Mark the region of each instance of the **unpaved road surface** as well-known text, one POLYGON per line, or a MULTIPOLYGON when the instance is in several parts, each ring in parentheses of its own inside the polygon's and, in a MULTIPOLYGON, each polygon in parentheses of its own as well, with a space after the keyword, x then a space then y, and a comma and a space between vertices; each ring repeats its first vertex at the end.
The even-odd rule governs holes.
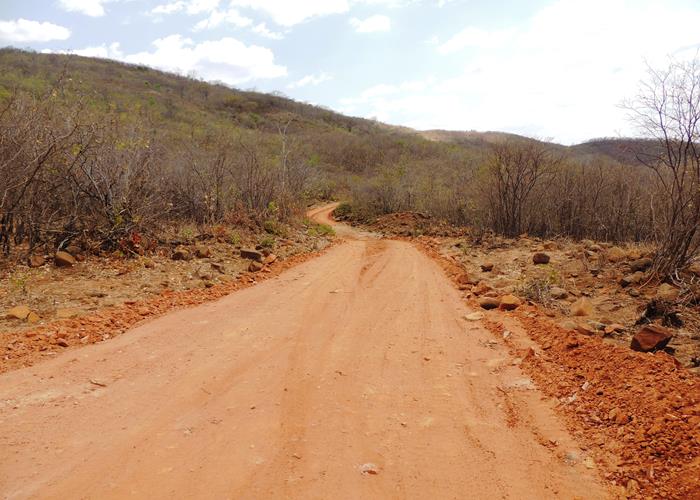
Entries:
MULTIPOLYGON (((606 492, 593 468, 568 463, 564 452, 580 453, 548 404, 513 363, 506 351, 479 323, 463 319, 470 312, 437 264, 406 242, 379 240, 339 226, 337 232, 347 239, 321 256, 260 284, 199 307, 177 311, 145 323, 115 339, 62 354, 55 359, 0 376, 0 494, 4 498, 214 498, 332 498, 336 499, 397 498, 458 499, 471 498, 605 498, 606 492)), ((318 220, 326 220, 331 206, 311 214, 318 220)))

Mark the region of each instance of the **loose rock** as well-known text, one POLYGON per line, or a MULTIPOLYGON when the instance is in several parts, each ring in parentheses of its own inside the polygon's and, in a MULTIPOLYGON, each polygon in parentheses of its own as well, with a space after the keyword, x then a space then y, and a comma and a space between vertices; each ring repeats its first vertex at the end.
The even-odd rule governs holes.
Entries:
POLYGON ((27 258, 27 262, 28 266, 34 268, 43 266, 45 264, 46 260, 43 256, 39 255, 31 255, 27 258))
POLYGON ((621 247, 614 246, 606 251, 605 255, 608 261, 614 263, 621 262, 627 258, 627 254, 621 247))
POLYGON ((673 334, 667 329, 655 324, 647 324, 642 327, 633 337, 630 345, 631 349, 640 352, 651 352, 662 349, 668 344, 673 337, 673 334))
POLYGON ((373 463, 366 463, 361 465, 359 469, 362 474, 377 475, 379 471, 379 469, 377 465, 373 463))
POLYGON ((6 317, 9 319, 14 319, 25 320, 32 312, 28 306, 24 305, 20 305, 12 308, 6 312, 6 317))
POLYGON ((70 253, 63 251, 57 251, 54 257, 55 266, 60 267, 71 267, 76 264, 76 260, 70 253))
POLYGON ((637 270, 637 272, 624 276, 619 282, 622 287, 626 287, 631 285, 640 283, 645 276, 643 272, 637 270))
POLYGON ((499 299, 492 297, 483 297, 478 300, 480 307, 488 310, 498 308, 501 303, 499 299))
POLYGON ((550 260, 550 256, 547 254, 543 252, 538 252, 533 255, 533 263, 537 265, 539 265, 548 264, 550 260))
POLYGON ((195 254, 197 258, 209 258, 211 255, 211 249, 208 247, 197 247, 195 250, 195 254))
POLYGON ((257 250, 249 249, 240 249, 240 256, 243 258, 255 261, 262 263, 263 261, 263 254, 257 250))
POLYGON ((651 258, 641 258, 631 262, 630 267, 633 272, 644 271, 650 268, 653 262, 651 258))
POLYGON ((673 286, 667 283, 662 283, 658 288, 656 292, 656 298, 664 300, 669 302, 673 302, 677 300, 679 296, 679 290, 673 286))
POLYGON ((482 295, 492 290, 492 287, 485 282, 484 281, 480 281, 476 286, 472 287, 472 292, 476 295, 482 295))
POLYGON ((190 253, 187 249, 180 247, 175 250, 172 256, 172 260, 180 261, 187 261, 191 260, 192 257, 190 253))
POLYGON ((520 306, 522 302, 519 298, 513 295, 508 294, 501 297, 500 300, 500 304, 499 308, 503 310, 507 310, 508 311, 513 310, 520 306))
POLYGON ((261 262, 256 261, 252 261, 247 269, 251 272, 258 272, 262 270, 264 266, 261 262))

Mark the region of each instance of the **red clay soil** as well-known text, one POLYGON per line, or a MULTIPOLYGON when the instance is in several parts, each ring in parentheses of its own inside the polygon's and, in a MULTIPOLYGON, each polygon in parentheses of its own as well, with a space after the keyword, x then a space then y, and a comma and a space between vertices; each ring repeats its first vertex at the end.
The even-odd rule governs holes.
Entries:
MULTIPOLYGON (((563 329, 551 321, 534 305, 525 305, 511 313, 495 312, 483 323, 501 339, 505 330, 521 328, 540 348, 522 351, 522 368, 537 384, 544 393, 559 400, 558 411, 565 416, 569 429, 588 445, 607 470, 606 478, 620 486, 621 494, 631 497, 693 499, 700 499, 700 379, 678 365, 677 361, 667 353, 646 354, 608 343, 597 337, 586 336, 563 329), (606 456, 616 457, 616 463, 606 460, 606 456)), ((440 254, 433 240, 419 238, 412 241, 422 250, 440 263, 454 281, 464 271, 456 263, 440 254)), ((515 343, 510 343, 511 350, 517 350, 515 343)))
POLYGON ((7 340, 4 354, 0 363, 0 373, 32 365, 37 362, 72 348, 104 341, 123 333, 136 324, 179 308, 194 306, 220 298, 233 292, 278 275, 287 269, 322 254, 334 245, 332 243, 322 251, 298 254, 283 261, 279 260, 265 267, 259 273, 244 273, 239 279, 216 285, 210 288, 179 291, 166 290, 154 297, 139 301, 128 302, 122 305, 106 308, 98 312, 73 319, 58 320, 31 330, 8 332, 4 335, 7 340))

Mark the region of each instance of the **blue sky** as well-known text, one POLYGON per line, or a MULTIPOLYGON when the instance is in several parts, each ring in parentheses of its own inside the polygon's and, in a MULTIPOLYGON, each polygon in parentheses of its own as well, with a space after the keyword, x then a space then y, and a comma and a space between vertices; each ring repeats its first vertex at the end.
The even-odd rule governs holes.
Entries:
POLYGON ((700 46, 700 2, 696 0, 537 0, 531 1, 413 0, 0 0, 0 46, 26 47, 39 51, 71 52, 132 62, 197 76, 206 80, 219 80, 236 87, 282 92, 296 99, 329 107, 342 112, 420 129, 503 130, 572 144, 594 137, 634 134, 618 104, 635 93, 646 64, 663 67, 671 56, 680 59, 694 57, 700 46))

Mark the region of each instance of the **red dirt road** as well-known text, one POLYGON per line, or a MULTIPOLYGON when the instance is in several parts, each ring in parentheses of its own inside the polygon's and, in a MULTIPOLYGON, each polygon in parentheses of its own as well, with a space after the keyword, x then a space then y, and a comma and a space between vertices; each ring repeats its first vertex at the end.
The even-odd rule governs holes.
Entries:
MULTIPOLYGON (((373 239, 338 225, 338 233, 348 240, 319 257, 258 285, 198 307, 177 311, 143 324, 113 340, 67 352, 48 362, 0 375, 0 497, 9 499, 24 498, 335 498, 462 498, 604 498, 607 494, 595 471, 574 457, 582 455, 548 404, 514 363, 508 353, 480 323, 463 319, 470 312, 438 265, 408 243, 373 239)), ((318 220, 327 220, 330 206, 311 214, 318 220)))

